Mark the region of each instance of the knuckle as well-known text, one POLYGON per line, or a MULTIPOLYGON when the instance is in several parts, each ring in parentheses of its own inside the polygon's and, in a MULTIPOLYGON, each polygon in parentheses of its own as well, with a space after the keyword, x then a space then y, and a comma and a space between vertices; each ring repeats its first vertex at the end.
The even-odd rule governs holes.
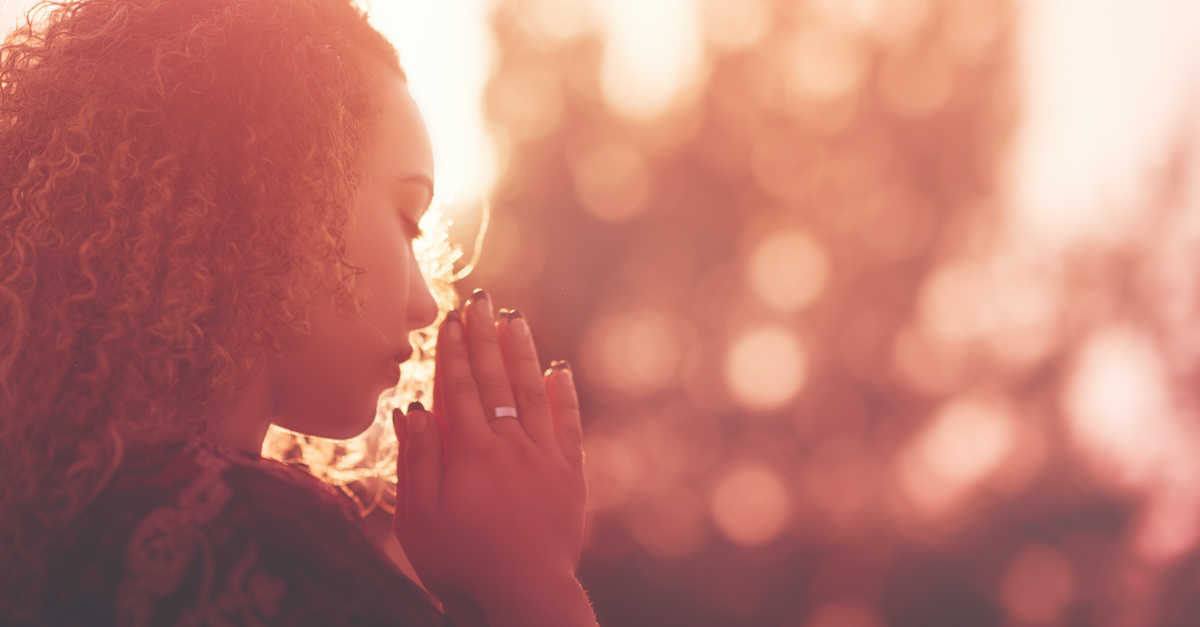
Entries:
POLYGON ((534 352, 528 349, 528 347, 523 347, 513 352, 512 359, 518 364, 527 365, 531 364, 533 369, 541 373, 540 365, 534 352))
POLYGON ((557 403, 560 409, 575 412, 579 410, 579 404, 577 399, 574 394, 560 394, 557 398, 557 403))
POLYGON ((446 389, 447 393, 455 395, 469 396, 478 394, 478 387, 475 381, 469 378, 457 378, 447 382, 446 389))
POLYGON ((583 449, 583 439, 581 431, 572 427, 568 427, 561 430, 561 435, 564 440, 575 449, 583 449))
POLYGON ((474 344, 480 344, 499 345, 499 340, 493 327, 485 321, 480 320, 474 325, 472 325, 472 332, 470 336, 470 341, 474 344))
POLYGON ((418 464, 429 461, 431 457, 435 456, 438 451, 432 446, 415 444, 410 446, 406 453, 406 456, 408 465, 418 464))
POLYGON ((544 389, 537 387, 528 387, 522 391, 521 396, 522 401, 529 407, 542 408, 550 406, 549 399, 544 389))
POLYGON ((489 390, 505 390, 509 388, 509 384, 507 379, 500 375, 489 375, 479 379, 478 383, 481 388, 489 390))

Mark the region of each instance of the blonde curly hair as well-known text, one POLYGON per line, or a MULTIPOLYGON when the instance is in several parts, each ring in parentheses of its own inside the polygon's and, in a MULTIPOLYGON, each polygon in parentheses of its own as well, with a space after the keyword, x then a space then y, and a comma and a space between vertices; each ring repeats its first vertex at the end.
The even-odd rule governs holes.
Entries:
POLYGON ((0 617, 29 616, 45 594, 44 555, 49 536, 83 509, 110 477, 128 447, 199 437, 212 417, 230 408, 257 358, 286 346, 307 328, 306 312, 315 299, 328 298, 347 311, 360 312, 341 234, 361 175, 357 165, 371 126, 379 116, 378 83, 389 71, 403 77, 395 51, 350 0, 67 0, 36 5, 0 48, 0 420, 0 617))

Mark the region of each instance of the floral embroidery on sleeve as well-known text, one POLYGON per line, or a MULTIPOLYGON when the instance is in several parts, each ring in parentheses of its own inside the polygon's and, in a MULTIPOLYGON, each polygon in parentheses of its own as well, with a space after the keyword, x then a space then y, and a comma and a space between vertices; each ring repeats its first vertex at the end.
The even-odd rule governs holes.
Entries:
POLYGON ((400 625, 443 627, 450 625, 418 585, 406 578, 377 545, 352 502, 335 489, 300 469, 211 443, 198 441, 138 449, 74 527, 64 531, 52 578, 55 587, 45 609, 46 624, 146 627, 163 625, 221 627, 271 625, 319 626, 400 625))
POLYGON ((245 624, 262 624, 259 619, 272 619, 285 592, 284 583, 263 573, 250 573, 258 559, 257 545, 252 539, 228 579, 228 589, 214 597, 214 561, 211 543, 201 527, 219 515, 234 493, 222 476, 229 463, 203 448, 194 448, 191 454, 203 471, 181 491, 175 505, 161 507, 150 512, 135 526, 126 550, 126 564, 129 574, 118 587, 115 608, 115 623, 121 627, 144 627, 153 621, 154 600, 175 593, 198 553, 201 561, 201 579, 195 605, 180 616, 179 625, 226 624, 218 617, 235 613, 245 624))

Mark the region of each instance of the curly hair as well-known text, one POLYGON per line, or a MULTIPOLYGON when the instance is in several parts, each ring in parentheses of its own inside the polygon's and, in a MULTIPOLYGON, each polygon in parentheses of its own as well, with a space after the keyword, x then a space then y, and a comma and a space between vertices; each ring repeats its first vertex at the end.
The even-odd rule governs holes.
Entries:
POLYGON ((81 511, 111 476, 127 447, 202 436, 209 419, 230 408, 260 357, 284 348, 307 330, 307 309, 321 297, 354 314, 362 311, 353 291, 354 268, 344 261, 343 231, 358 183, 364 143, 380 114, 379 83, 389 72, 404 77, 394 50, 350 0, 69 0, 37 4, 0 48, 0 420, 0 616, 28 615, 45 593, 45 558, 49 535, 81 511))

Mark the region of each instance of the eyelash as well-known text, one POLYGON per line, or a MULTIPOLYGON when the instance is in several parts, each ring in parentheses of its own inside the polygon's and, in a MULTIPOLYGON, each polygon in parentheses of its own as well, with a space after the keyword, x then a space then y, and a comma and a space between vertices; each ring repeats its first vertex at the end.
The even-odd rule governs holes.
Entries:
POLYGON ((405 229, 410 240, 415 240, 423 237, 425 233, 419 226, 418 222, 408 217, 403 217, 402 219, 405 229))

